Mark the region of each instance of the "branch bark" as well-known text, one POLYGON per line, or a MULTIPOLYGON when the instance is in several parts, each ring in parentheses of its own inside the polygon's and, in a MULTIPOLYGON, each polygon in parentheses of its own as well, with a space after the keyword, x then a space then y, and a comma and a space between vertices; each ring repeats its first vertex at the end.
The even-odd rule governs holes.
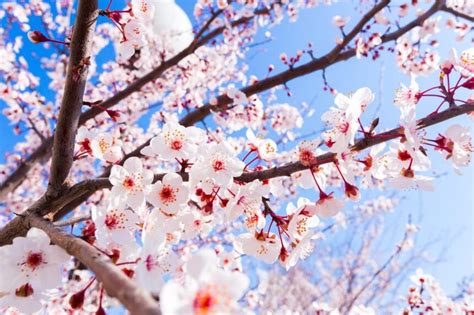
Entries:
POLYGON ((25 223, 25 218, 31 215, 43 216, 49 213, 57 211, 72 203, 79 201, 83 202, 95 192, 101 189, 108 188, 110 184, 108 179, 95 179, 91 180, 85 180, 73 186, 62 193, 61 196, 53 198, 45 195, 39 199, 24 212, 6 224, 0 231, 0 246, 12 243, 13 237, 27 235, 28 227, 25 223))
POLYGON ((474 16, 469 15, 465 13, 458 11, 452 8, 445 5, 442 8, 442 10, 455 16, 459 18, 461 18, 474 23, 474 16))
POLYGON ((95 27, 98 15, 98 0, 80 0, 78 5, 77 14, 71 41, 70 50, 70 56, 69 60, 64 93, 58 117, 53 143, 52 160, 47 194, 55 196, 59 194, 64 187, 67 178, 73 163, 75 139, 82 107, 83 103, 83 96, 87 80, 88 68, 90 63, 95 27))
POLYGON ((86 242, 69 234, 40 217, 32 215, 27 218, 27 225, 41 229, 47 233, 53 243, 62 248, 71 255, 76 258, 93 272, 104 287, 108 295, 116 298, 129 310, 131 314, 144 315, 154 315, 161 314, 160 308, 158 302, 154 300, 150 293, 142 289, 132 280, 125 275, 120 268, 115 265, 110 259, 92 246, 86 242))

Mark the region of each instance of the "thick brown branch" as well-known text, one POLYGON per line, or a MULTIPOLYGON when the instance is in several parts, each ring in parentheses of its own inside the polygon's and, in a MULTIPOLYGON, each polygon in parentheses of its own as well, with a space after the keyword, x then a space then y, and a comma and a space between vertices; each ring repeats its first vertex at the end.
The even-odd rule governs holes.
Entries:
POLYGON ((83 215, 79 215, 63 221, 57 222, 54 223, 54 226, 59 227, 63 227, 71 225, 72 226, 74 225, 91 219, 91 215, 89 214, 85 214, 83 215))
MULTIPOLYGON (((245 173, 236 179, 245 182, 250 182, 254 180, 263 180, 283 176, 289 176, 294 173, 309 168, 298 161, 266 170, 262 171, 245 173)), ((454 117, 462 115, 474 111, 474 103, 470 103, 461 106, 450 108, 435 115, 426 117, 418 121, 419 128, 427 127, 450 119, 454 117)), ((364 138, 356 141, 351 150, 358 152, 378 144, 384 142, 397 138, 403 133, 403 127, 398 127, 370 138, 364 138)), ((316 165, 321 165, 334 162, 336 157, 334 153, 327 153, 316 157, 316 165)))
POLYGON ((90 63, 91 53, 96 22, 98 15, 98 5, 97 0, 80 0, 78 6, 77 14, 71 41, 70 50, 70 55, 63 98, 60 109, 54 137, 52 160, 48 189, 48 194, 53 196, 59 193, 63 187, 68 176, 73 163, 75 138, 77 130, 83 102, 83 97, 87 79, 88 68, 90 63))
POLYGON ((442 7, 442 10, 455 16, 466 20, 472 22, 474 22, 474 16, 458 11, 450 7, 447 7, 446 5, 442 7))
POLYGON ((53 243, 62 248, 71 255, 76 258, 93 272, 104 287, 108 295, 116 298, 129 310, 131 314, 150 315, 156 315, 161 313, 158 302, 154 300, 150 293, 142 289, 132 280, 126 276, 122 270, 118 267, 106 256, 86 242, 69 234, 40 217, 32 215, 27 218, 27 225, 41 229, 47 233, 53 243))
POLYGON ((85 201, 91 195, 98 190, 109 187, 109 183, 108 179, 95 179, 93 180, 86 180, 75 185, 63 192, 60 196, 53 198, 48 196, 44 196, 38 200, 23 213, 18 215, 18 216, 6 224, 0 231, 0 246, 1 246, 11 243, 14 237, 18 236, 25 235, 28 229, 24 222, 24 218, 32 214, 36 214, 42 216, 51 212, 55 212, 74 202, 81 200, 81 203, 85 201))

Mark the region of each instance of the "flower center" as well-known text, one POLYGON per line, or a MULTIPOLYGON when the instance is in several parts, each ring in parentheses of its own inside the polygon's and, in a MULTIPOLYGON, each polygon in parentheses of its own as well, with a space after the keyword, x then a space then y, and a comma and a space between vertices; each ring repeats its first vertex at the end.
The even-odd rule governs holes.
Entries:
POLYGON ((105 219, 104 223, 109 229, 113 229, 114 228, 118 225, 119 221, 116 215, 114 214, 107 214, 105 219))
POLYGON ((41 252, 30 252, 27 257, 26 261, 26 265, 33 270, 39 267, 43 262, 43 256, 41 252))
POLYGON ((344 134, 348 133, 349 127, 350 126, 348 122, 345 122, 339 125, 338 126, 339 131, 344 134))
POLYGON ((145 261, 145 264, 147 271, 151 271, 153 268, 155 264, 154 261, 153 257, 150 255, 148 255, 145 261))
POLYGON ((132 189, 135 185, 134 179, 132 177, 128 176, 124 179, 123 184, 123 186, 127 189, 132 189))
POLYGON ((193 304, 194 314, 202 315, 209 314, 212 312, 212 308, 216 303, 217 305, 217 299, 212 295, 211 288, 207 287, 203 289, 202 289, 197 292, 193 301, 193 304))
POLYGON ((110 144, 104 139, 100 139, 98 144, 99 146, 100 152, 101 150, 102 154, 104 154, 109 150, 110 146, 110 144))
POLYGON ((301 162, 305 165, 308 165, 314 161, 315 159, 313 152, 309 150, 302 150, 299 152, 299 156, 300 162, 301 162))
POLYGON ((183 146, 183 145, 182 141, 178 140, 173 140, 170 145, 170 148, 174 150, 180 150, 183 146))
POLYGON ((220 171, 225 169, 225 165, 223 161, 219 160, 215 160, 212 165, 215 172, 220 171))
POLYGON ((160 198, 162 201, 162 202, 166 204, 176 201, 176 198, 174 190, 169 186, 164 186, 159 193, 160 198))
POLYGON ((407 150, 401 151, 399 149, 398 154, 398 159, 402 161, 406 161, 412 158, 411 157, 411 156, 407 150))

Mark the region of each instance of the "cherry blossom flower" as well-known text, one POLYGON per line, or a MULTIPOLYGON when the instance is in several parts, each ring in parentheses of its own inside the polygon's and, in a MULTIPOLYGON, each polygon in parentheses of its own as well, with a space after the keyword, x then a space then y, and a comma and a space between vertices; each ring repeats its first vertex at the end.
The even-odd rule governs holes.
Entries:
POLYGON ((158 247, 164 244, 175 244, 180 241, 183 233, 183 226, 181 217, 176 215, 168 215, 158 209, 153 210, 145 215, 144 224, 142 235, 142 241, 147 247, 147 244, 152 244, 157 247, 158 247))
POLYGON ((425 20, 421 27, 416 28, 412 34, 413 38, 412 38, 414 42, 418 42, 419 41, 423 42, 427 42, 430 37, 435 34, 440 32, 439 23, 441 16, 437 16, 439 17, 431 18, 425 20))
POLYGON ((317 153, 316 151, 321 143, 321 141, 318 137, 318 139, 308 140, 303 140, 298 146, 298 158, 301 163, 306 166, 308 166, 316 163, 317 162, 316 157, 317 153))
POLYGON ((246 133, 249 143, 251 150, 255 150, 260 158, 266 161, 270 161, 276 158, 277 151, 277 145, 273 140, 269 139, 263 139, 255 136, 255 135, 251 129, 248 129, 246 133))
POLYGON ((321 192, 319 200, 314 204, 306 205, 306 209, 310 215, 317 215, 326 218, 334 216, 344 207, 344 202, 341 200, 334 197, 332 193, 330 194, 326 194, 321 192))
POLYGON ((419 87, 414 76, 412 76, 410 87, 407 87, 402 83, 400 88, 396 90, 396 95, 394 101, 395 105, 400 108, 401 114, 401 118, 402 120, 406 119, 410 119, 410 117, 414 117, 415 113, 415 106, 418 102, 420 97, 419 91, 419 87))
POLYGON ((178 159, 187 160, 195 157, 199 143, 204 141, 204 134, 201 129, 194 127, 189 127, 187 128, 173 122, 169 122, 164 125, 162 132, 151 140, 150 145, 142 149, 141 153, 147 156, 153 156, 158 155, 161 159, 166 160, 178 159))
POLYGON ((367 105, 373 101, 374 95, 369 88, 362 88, 357 90, 354 94, 348 97, 342 94, 338 94, 335 99, 335 103, 338 107, 331 107, 329 111, 325 112, 322 116, 322 120, 333 128, 322 135, 331 152, 340 153, 346 151, 349 145, 353 143, 359 125, 357 121, 367 105))
POLYGON ((284 267, 288 270, 296 265, 299 260, 303 260, 307 258, 312 252, 314 248, 313 243, 312 245, 310 241, 318 237, 315 230, 305 233, 302 238, 291 244, 292 249, 289 255, 285 259, 283 263, 284 267))
POLYGON ((141 160, 136 157, 131 157, 125 161, 123 166, 117 165, 113 165, 109 179, 113 186, 111 192, 111 196, 114 203, 118 205, 122 203, 125 203, 133 209, 137 210, 145 204, 145 196, 150 190, 150 186, 153 180, 153 172, 149 170, 144 169, 141 160))
POLYGON ((246 225, 250 230, 252 225, 254 230, 256 226, 261 228, 265 221, 260 211, 261 199, 268 194, 269 186, 262 186, 260 181, 256 180, 244 186, 238 185, 231 189, 233 192, 230 197, 229 203, 226 208, 226 219, 231 222, 244 213, 246 214, 246 225))
MULTIPOLYGON (((275 104, 268 108, 266 114, 270 117, 271 121, 271 126, 277 133, 282 134, 286 134, 291 140, 292 136, 292 130, 296 128, 302 128, 304 121, 299 109, 295 107, 288 104, 275 104)), ((304 116, 310 117, 309 114, 304 116)))
POLYGON ((217 314, 219 313, 232 314, 239 312, 239 306, 237 302, 244 293, 249 284, 249 279, 243 274, 239 272, 229 272, 217 267, 217 258, 215 252, 210 250, 201 250, 192 257, 185 266, 186 270, 186 277, 183 283, 173 280, 165 284, 161 292, 160 297, 162 311, 164 315, 173 314, 217 314))
POLYGON ((145 39, 144 35, 145 31, 144 26, 141 22, 136 19, 131 19, 124 25, 123 30, 123 40, 117 45, 116 49, 119 56, 123 60, 128 60, 134 54, 136 50, 141 48, 145 43, 145 39))
POLYGON ((304 238, 307 233, 309 233, 311 228, 314 228, 319 225, 319 218, 316 216, 311 216, 308 210, 306 210, 306 206, 312 203, 306 198, 300 197, 297 202, 297 206, 290 202, 287 206, 287 215, 291 217, 288 226, 288 233, 293 241, 297 242, 304 238))
POLYGON ((110 163, 115 163, 121 160, 123 156, 122 149, 117 141, 112 135, 100 133, 91 141, 90 146, 92 150, 92 155, 98 159, 103 160, 110 163))
POLYGON ((243 92, 242 92, 233 86, 229 86, 227 89, 226 93, 229 98, 231 98, 236 105, 243 105, 248 102, 247 97, 243 92))
POLYGON ((228 5, 228 1, 226 0, 217 0, 217 7, 220 9, 225 9, 228 5))
POLYGON ((281 245, 277 239, 275 234, 257 233, 257 232, 253 234, 251 233, 242 234, 238 236, 234 242, 234 249, 240 253, 250 255, 268 264, 274 263, 278 258, 280 253, 281 245))
MULTIPOLYGON (((363 159, 359 160, 362 164, 364 168, 363 169, 365 177, 372 177, 376 179, 381 180, 385 179, 387 175, 390 158, 386 154, 382 154, 386 146, 385 142, 380 144, 376 145, 371 148, 369 152, 363 159)), ((370 178, 367 178, 367 181, 370 181, 370 178)))
POLYGON ((24 284, 29 283, 36 291, 42 291, 45 289, 53 288, 61 284, 62 276, 60 271, 62 265, 66 263, 69 257, 61 248, 50 244, 50 240, 47 234, 43 231, 36 228, 31 228, 25 237, 18 237, 13 240, 13 244, 0 247, 0 265, 3 271, 0 276, 0 291, 8 291, 19 287, 24 284))
POLYGON ((141 19, 145 20, 149 19, 153 17, 155 8, 153 2, 150 0, 132 0, 130 4, 132 9, 133 15, 138 18, 141 19))
POLYGON ((342 28, 350 21, 350 17, 342 17, 338 15, 337 15, 333 17, 332 22, 336 27, 342 28))
POLYGON ((200 213, 196 211, 191 211, 180 215, 179 219, 181 223, 182 229, 181 240, 191 240, 198 236, 205 237, 211 232, 214 227, 214 224, 212 220, 212 215, 207 215, 205 216, 200 213))
POLYGON ((226 270, 231 271, 238 271, 242 272, 242 266, 241 259, 239 254, 233 251, 227 251, 222 248, 216 246, 215 250, 218 256, 219 262, 219 266, 226 270))
POLYGON ((159 181, 153 185, 150 192, 147 197, 148 201, 165 213, 171 215, 178 213, 183 207, 186 203, 188 199, 189 190, 187 186, 184 184, 181 176, 175 173, 168 173, 163 177, 162 181, 159 181))
POLYGON ((11 245, 0 247, 0 268, 2 268, 2 273, 0 273, 0 308, 7 306, 14 306, 19 310, 24 312, 31 313, 38 311, 41 307, 40 299, 42 299, 44 291, 48 289, 52 289, 58 286, 62 283, 62 271, 63 265, 71 258, 60 248, 50 244, 50 240, 47 234, 43 231, 36 228, 31 228, 25 237, 16 237, 11 245))
POLYGON ((390 23, 390 21, 385 15, 385 10, 383 9, 377 13, 374 18, 376 22, 377 23, 381 25, 386 25, 390 23))
POLYGON ((224 143, 218 144, 213 143, 202 147, 200 158, 200 160, 193 165, 190 171, 191 184, 203 179, 212 178, 218 186, 228 187, 232 182, 233 178, 242 174, 245 165, 242 161, 236 158, 232 152, 224 143))
MULTIPOLYGON (((28 283, 26 283, 15 290, 10 292, 2 292, 0 289, 0 309, 12 307, 22 313, 28 314, 32 314, 40 311, 43 306, 40 301, 45 298, 47 298, 46 294, 40 293, 36 290, 28 283)), ((19 314, 15 311, 12 311, 12 315, 19 314)))
POLYGON ((164 280, 163 277, 168 274, 172 273, 178 269, 179 261, 178 256, 171 250, 165 247, 157 247, 149 245, 144 247, 140 255, 140 259, 136 268, 136 272, 137 280, 140 284, 144 288, 157 295, 159 294, 164 284, 164 280))
POLYGON ((445 157, 447 159, 451 159, 453 165, 455 169, 469 165, 471 157, 473 151, 472 144, 472 140, 469 132, 469 128, 465 128, 458 124, 449 126, 444 135, 439 135, 434 142, 436 143, 435 149, 439 150, 445 157))
POLYGON ((92 210, 92 218, 95 224, 96 231, 95 235, 98 243, 102 248, 105 248, 111 251, 116 249, 120 250, 122 258, 135 254, 137 247, 133 236, 138 228, 139 218, 131 209, 124 208, 124 205, 118 205, 118 207, 109 206, 107 207, 94 207, 92 210))
POLYGON ((115 163, 121 160, 123 155, 122 150, 118 141, 111 134, 105 133, 98 133, 90 130, 82 125, 78 131, 77 141, 80 146, 80 153, 86 153, 98 159, 111 163, 115 163))
POLYGON ((292 177, 298 186, 304 189, 315 189, 315 183, 314 179, 316 179, 321 189, 325 189, 327 185, 327 178, 330 172, 326 168, 314 166, 306 170, 299 172, 293 174, 292 177))
POLYGON ((474 75, 474 48, 471 48, 464 50, 458 58, 457 53, 455 49, 452 50, 453 57, 455 62, 455 69, 461 73, 464 77, 473 77, 474 75))

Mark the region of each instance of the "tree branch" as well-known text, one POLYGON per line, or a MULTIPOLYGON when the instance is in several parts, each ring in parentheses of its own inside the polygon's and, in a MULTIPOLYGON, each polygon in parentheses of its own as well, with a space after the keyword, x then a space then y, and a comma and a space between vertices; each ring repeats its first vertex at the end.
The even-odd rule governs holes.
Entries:
MULTIPOLYGON (((264 91, 310 73, 324 69, 339 62, 344 61, 356 55, 356 49, 352 48, 342 52, 345 46, 352 40, 368 21, 384 7, 386 6, 388 1, 384 1, 377 5, 364 16, 344 40, 343 43, 338 45, 325 55, 300 66, 294 67, 268 78, 262 80, 241 90, 247 97, 264 91)), ((188 114, 180 120, 180 124, 187 126, 191 126, 202 120, 213 111, 217 111, 224 110, 226 106, 233 102, 227 95, 223 94, 217 98, 216 105, 206 104, 188 114)), ((408 24, 394 32, 382 36, 382 43, 384 43, 395 40, 419 25, 423 24, 423 22, 441 9, 443 1, 436 1, 427 11, 408 24)))
POLYGON ((75 139, 82 107, 84 90, 86 85, 88 69, 90 62, 95 27, 98 15, 98 4, 97 0, 80 0, 78 6, 77 15, 72 36, 70 48, 70 55, 67 73, 64 93, 58 117, 54 138, 51 168, 47 194, 52 195, 57 195, 63 188, 73 162, 75 139))
MULTIPOLYGON (((101 107, 108 109, 112 107, 136 92, 139 92, 142 87, 160 77, 166 71, 176 65, 182 60, 196 51, 199 47, 203 46, 213 39, 221 34, 227 28, 223 26, 212 30, 197 41, 192 43, 189 47, 184 50, 170 59, 162 63, 156 68, 144 76, 131 83, 128 87, 101 103, 101 107)), ((23 162, 19 165, 15 171, 6 178, 0 186, 0 200, 5 199, 9 193, 15 190, 21 183, 31 168, 37 163, 42 160, 46 160, 50 158, 53 142, 53 138, 49 137, 23 162)), ((276 3, 280 3, 282 1, 276 1, 271 7, 256 10, 254 16, 243 17, 231 23, 232 28, 250 22, 256 16, 266 15, 270 13, 276 3)), ((103 110, 96 108, 92 108, 80 115, 79 124, 81 125, 101 114, 103 110)))
POLYGON ((150 293, 142 289, 132 280, 125 275, 120 268, 115 265, 109 258, 86 242, 69 234, 40 217, 34 215, 28 216, 27 225, 38 228, 46 232, 53 243, 62 248, 71 255, 76 258, 93 272, 104 287, 109 296, 117 298, 132 314, 143 315, 154 315, 161 314, 160 308, 158 302, 154 300, 150 293))
POLYGON ((84 214, 86 215, 81 215, 75 216, 69 219, 63 221, 57 222, 54 223, 54 226, 59 227, 63 227, 71 225, 74 225, 81 222, 86 221, 91 219, 91 215, 89 214, 84 214))
MULTIPOLYGON (((265 180, 278 177, 289 176, 294 173, 308 169, 310 166, 304 165, 298 161, 260 171, 244 173, 240 176, 234 179, 237 181, 249 183, 255 180, 265 180)), ((107 177, 100 177, 95 179, 91 179, 88 183, 80 184, 76 184, 83 186, 93 185, 97 189, 90 189, 85 193, 62 208, 54 214, 54 221, 58 220, 63 217, 85 201, 97 190, 101 189, 111 188, 112 186, 107 177)), ((474 111, 474 103, 470 103, 459 106, 450 108, 435 115, 426 117, 418 121, 419 128, 425 128, 461 115, 474 111)), ((387 142, 400 136, 403 132, 403 128, 399 127, 382 133, 370 138, 364 138, 356 141, 351 150, 358 152, 383 142, 387 142)), ((336 155, 329 152, 316 157, 316 163, 311 166, 317 166, 333 162, 336 160, 336 155)), ((161 180, 165 174, 155 174, 153 182, 161 180)), ((180 173, 184 181, 188 181, 188 173, 180 173)), ((2 240, 1 233, 0 234, 0 241, 2 240)))
MULTIPOLYGON (((309 168, 309 166, 303 165, 299 161, 262 171, 245 173, 235 179, 244 182, 250 182, 257 179, 262 180, 283 176, 289 176, 296 172, 304 170, 309 168)), ((426 117, 422 119, 418 120, 419 129, 431 126, 438 123, 448 120, 454 117, 462 115, 474 111, 474 103, 470 103, 459 106, 450 108, 435 115, 426 117)), ((399 127, 376 135, 374 137, 357 140, 350 150, 358 152, 373 146, 396 138, 403 134, 403 127, 399 127)), ((337 159, 335 154, 329 152, 316 157, 316 162, 313 166, 317 166, 333 162, 337 159)))
POLYGON ((39 199, 24 212, 6 224, 0 231, 0 246, 12 243, 13 237, 25 235, 28 230, 28 226, 25 223, 25 218, 33 214, 41 216, 58 211, 71 203, 79 201, 83 202, 96 191, 101 189, 108 188, 110 184, 108 179, 95 179, 91 180, 86 180, 76 184, 62 193, 60 196, 53 198, 45 195, 39 199))
POLYGON ((469 15, 465 13, 458 11, 452 8, 445 5, 444 5, 441 10, 451 14, 459 18, 461 18, 471 22, 474 22, 474 16, 469 15))

